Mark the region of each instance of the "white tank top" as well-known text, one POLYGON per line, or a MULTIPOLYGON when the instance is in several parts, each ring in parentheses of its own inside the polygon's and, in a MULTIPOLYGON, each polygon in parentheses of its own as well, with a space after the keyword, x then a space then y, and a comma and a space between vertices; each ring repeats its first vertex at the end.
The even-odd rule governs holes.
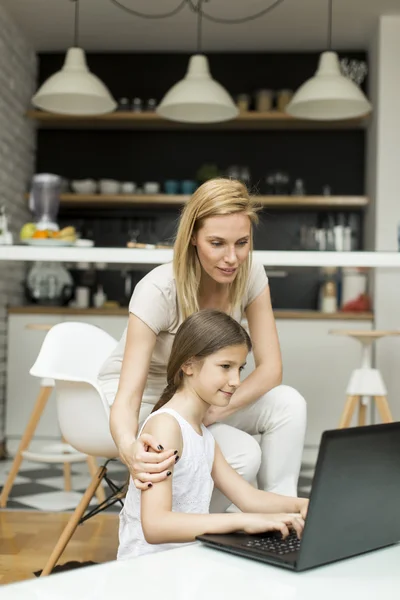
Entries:
MULTIPOLYGON (((167 408, 162 408, 150 415, 143 424, 141 431, 149 419, 158 414, 166 413, 174 417, 180 426, 183 440, 183 451, 182 456, 174 468, 172 487, 172 511, 185 513, 208 514, 213 486, 211 474, 214 459, 215 443, 212 434, 202 425, 202 435, 196 432, 192 426, 175 410, 167 408)), ((118 559, 125 559, 178 547, 184 545, 180 543, 160 544, 147 544, 142 530, 140 513, 141 493, 135 486, 131 477, 123 509, 120 514, 118 559)))

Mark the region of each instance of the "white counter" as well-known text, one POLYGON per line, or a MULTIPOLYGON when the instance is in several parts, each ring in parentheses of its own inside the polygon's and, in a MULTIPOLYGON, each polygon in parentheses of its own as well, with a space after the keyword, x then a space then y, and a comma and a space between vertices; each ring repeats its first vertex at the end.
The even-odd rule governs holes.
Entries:
MULTIPOLYGON (((159 249, 149 250, 143 249, 109 248, 94 247, 90 248, 74 247, 51 247, 20 245, 13 246, 0 246, 0 261, 44 261, 77 262, 148 265, 153 266, 172 261, 172 250, 159 249)), ((377 267, 400 268, 400 253, 394 252, 331 252, 285 251, 255 251, 254 255, 266 266, 299 267, 321 267, 325 266, 350 267, 377 267)))
POLYGON ((362 556, 338 562, 334 564, 299 573, 292 572, 251 560, 237 557, 203 547, 199 543, 187 547, 125 561, 116 561, 2 587, 0 597, 4 600, 109 600, 109 598, 151 600, 242 600, 249 598, 256 600, 376 600, 399 600, 399 580, 398 567, 400 560, 400 545, 366 554, 362 556))

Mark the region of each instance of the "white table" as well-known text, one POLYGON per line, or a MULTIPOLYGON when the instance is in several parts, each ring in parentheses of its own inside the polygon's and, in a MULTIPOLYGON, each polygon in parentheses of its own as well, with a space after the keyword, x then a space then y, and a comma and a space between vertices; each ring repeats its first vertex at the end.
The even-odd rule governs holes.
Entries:
POLYGON ((400 544, 330 565, 299 573, 295 573, 251 560, 241 558, 203 547, 200 543, 190 546, 126 561, 113 562, 1 587, 0 600, 108 600, 112 599, 141 600, 358 600, 398 600, 400 577, 400 544))

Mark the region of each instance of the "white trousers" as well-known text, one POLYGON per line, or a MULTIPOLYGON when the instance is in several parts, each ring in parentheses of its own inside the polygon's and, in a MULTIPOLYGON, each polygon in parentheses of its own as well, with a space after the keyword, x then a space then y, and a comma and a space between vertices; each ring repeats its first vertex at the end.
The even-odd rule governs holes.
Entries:
MULTIPOLYGON (((297 483, 300 471, 306 424, 306 404, 304 399, 295 389, 285 385, 280 385, 271 390, 249 406, 236 412, 224 422, 211 425, 210 430, 229 464, 250 483, 258 482, 258 487, 266 491, 270 491, 285 495, 297 496, 297 483)), ((214 490, 211 502, 210 512, 224 512, 231 503, 219 490, 214 490)), ((140 413, 140 423, 144 420, 154 407, 143 402, 140 413)))

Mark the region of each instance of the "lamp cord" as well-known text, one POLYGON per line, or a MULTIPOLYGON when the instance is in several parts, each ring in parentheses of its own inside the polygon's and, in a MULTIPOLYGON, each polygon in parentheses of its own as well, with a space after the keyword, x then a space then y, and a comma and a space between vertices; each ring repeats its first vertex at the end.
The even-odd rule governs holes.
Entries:
MULTIPOLYGON (((203 11, 200 4, 205 0, 199 0, 197 5, 191 0, 183 0, 175 8, 168 12, 156 14, 146 14, 126 6, 118 0, 110 0, 110 2, 119 8, 135 16, 146 19, 158 19, 167 18, 175 15, 181 11, 186 4, 193 12, 197 13, 203 18, 209 21, 222 24, 242 24, 254 20, 263 16, 270 12, 284 2, 286 0, 275 0, 266 8, 256 13, 245 17, 234 19, 227 19, 220 17, 215 17, 203 11)), ((198 24, 198 29, 202 26, 198 24)))
POLYGON ((163 13, 147 14, 141 12, 123 5, 119 0, 110 0, 110 2, 119 8, 131 14, 140 18, 149 19, 161 19, 171 17, 180 12, 187 2, 187 0, 183 0, 179 3, 177 7, 168 12, 163 13))
POLYGON ((74 28, 74 47, 79 47, 79 0, 73 0, 75 4, 74 28))
POLYGON ((328 50, 331 51, 332 47, 332 30, 333 10, 333 5, 332 0, 328 0, 328 50))
POLYGON ((196 8, 197 16, 197 54, 201 54, 202 29, 202 19, 203 15, 202 10, 202 2, 205 0, 198 0, 198 3, 196 8))

